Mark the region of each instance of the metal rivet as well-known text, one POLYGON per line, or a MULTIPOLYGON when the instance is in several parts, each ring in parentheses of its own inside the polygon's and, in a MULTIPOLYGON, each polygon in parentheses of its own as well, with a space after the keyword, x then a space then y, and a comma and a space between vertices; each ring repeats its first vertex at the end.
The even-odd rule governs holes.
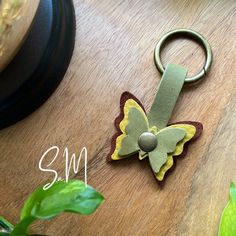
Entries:
POLYGON ((145 132, 141 134, 138 140, 138 144, 142 151, 147 152, 153 151, 156 148, 157 144, 157 139, 155 135, 153 133, 149 132, 145 132))

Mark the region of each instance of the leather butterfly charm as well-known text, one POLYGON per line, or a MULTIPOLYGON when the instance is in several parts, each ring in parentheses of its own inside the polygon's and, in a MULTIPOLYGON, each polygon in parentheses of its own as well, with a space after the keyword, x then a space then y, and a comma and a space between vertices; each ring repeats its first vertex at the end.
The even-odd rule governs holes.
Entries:
POLYGON ((143 106, 139 100, 135 96, 128 92, 124 92, 121 97, 120 102, 120 106, 121 110, 119 115, 115 121, 116 132, 112 139, 111 150, 107 158, 110 161, 120 160, 137 154, 140 160, 148 158, 153 172, 157 180, 162 181, 166 173, 174 164, 173 157, 183 156, 187 151, 187 144, 199 137, 203 128, 202 124, 198 122, 186 121, 171 124, 159 130, 155 125, 150 125, 150 122, 143 106))

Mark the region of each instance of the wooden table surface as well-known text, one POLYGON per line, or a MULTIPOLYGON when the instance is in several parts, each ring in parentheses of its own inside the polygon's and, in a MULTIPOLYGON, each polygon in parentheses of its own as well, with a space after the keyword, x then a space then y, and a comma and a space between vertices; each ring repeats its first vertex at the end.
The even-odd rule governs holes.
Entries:
MULTIPOLYGON (((37 186, 54 177, 39 170, 38 165, 41 156, 50 147, 55 145, 60 146, 61 156, 52 166, 63 176, 65 168, 62 154, 65 147, 78 154, 85 145, 88 150, 88 183, 102 192, 106 199, 103 205, 92 216, 82 216, 66 214, 47 222, 39 222, 34 225, 33 232, 51 235, 165 235, 217 235, 219 221, 221 213, 228 199, 230 179, 236 181, 236 141, 235 137, 236 121, 236 4, 235 0, 190 1, 160 0, 115 1, 75 0, 77 23, 76 45, 73 58, 64 80, 56 91, 43 106, 27 118, 13 126, 0 131, 0 151, 1 155, 0 176, 0 214, 16 224, 19 217, 19 212, 24 200, 37 186), (119 111, 119 99, 123 91, 130 91, 142 101, 145 107, 149 109, 154 98, 160 78, 153 61, 153 49, 162 35, 170 30, 183 27, 194 29, 205 36, 211 44, 214 56, 211 70, 203 82, 183 89, 171 121, 192 120, 204 123, 204 132, 200 139, 190 147, 188 155, 184 158, 177 161, 177 165, 162 185, 157 183, 147 162, 134 159, 108 164, 105 157, 109 151, 111 135, 115 132, 113 122, 119 111)), ((204 60, 203 50, 192 41, 180 39, 169 44, 163 51, 163 61, 178 63, 187 67, 192 75, 202 67, 204 60)), ((79 174, 71 177, 82 178, 83 172, 79 174)))

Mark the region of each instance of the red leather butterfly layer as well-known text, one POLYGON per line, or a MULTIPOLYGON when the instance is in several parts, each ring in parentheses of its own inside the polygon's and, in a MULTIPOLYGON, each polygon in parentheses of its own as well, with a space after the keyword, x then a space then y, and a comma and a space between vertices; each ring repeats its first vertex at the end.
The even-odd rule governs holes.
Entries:
POLYGON ((139 100, 129 92, 124 92, 121 97, 120 104, 120 108, 121 110, 119 115, 115 121, 115 126, 117 131, 112 138, 111 147, 111 151, 107 157, 108 161, 119 160, 138 154, 139 159, 149 158, 150 164, 154 174, 158 181, 162 181, 166 173, 173 165, 173 156, 184 156, 187 152, 187 144, 197 139, 201 135, 203 127, 201 123, 198 122, 188 121, 177 122, 159 130, 154 126, 150 127, 146 113, 144 108, 139 100), (146 141, 154 144, 149 150, 145 149, 145 145, 142 144, 142 135, 146 135, 146 140, 149 134, 151 137, 146 141), (150 138, 157 141, 150 141, 150 138))

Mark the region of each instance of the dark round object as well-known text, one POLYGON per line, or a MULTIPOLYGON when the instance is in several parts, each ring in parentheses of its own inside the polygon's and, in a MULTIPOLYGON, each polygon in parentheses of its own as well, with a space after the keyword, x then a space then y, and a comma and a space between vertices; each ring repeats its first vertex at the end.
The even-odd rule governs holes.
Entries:
POLYGON ((145 152, 150 152, 154 150, 156 148, 157 144, 157 139, 156 135, 152 134, 154 133, 149 132, 145 132, 141 134, 138 140, 138 144, 141 150, 145 152))
POLYGON ((73 0, 41 0, 36 16, 27 38, 17 55, 8 66, 0 75, 0 129, 1 129, 13 124, 27 116, 40 106, 54 91, 62 80, 71 60, 75 41, 75 18, 73 0))

